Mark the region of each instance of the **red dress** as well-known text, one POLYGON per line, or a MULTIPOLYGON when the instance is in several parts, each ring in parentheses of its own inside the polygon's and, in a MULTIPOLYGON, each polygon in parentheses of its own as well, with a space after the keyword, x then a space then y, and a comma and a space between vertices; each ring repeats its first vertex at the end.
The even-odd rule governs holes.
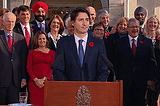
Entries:
POLYGON ((38 78, 43 78, 44 76, 48 78, 49 80, 51 79, 52 71, 50 67, 54 60, 55 56, 55 52, 52 50, 49 51, 49 53, 44 53, 40 51, 31 50, 28 55, 27 65, 27 69, 30 77, 29 84, 30 101, 31 104, 40 106, 44 106, 44 87, 42 88, 38 88, 35 84, 33 80, 33 79, 37 77, 38 78))

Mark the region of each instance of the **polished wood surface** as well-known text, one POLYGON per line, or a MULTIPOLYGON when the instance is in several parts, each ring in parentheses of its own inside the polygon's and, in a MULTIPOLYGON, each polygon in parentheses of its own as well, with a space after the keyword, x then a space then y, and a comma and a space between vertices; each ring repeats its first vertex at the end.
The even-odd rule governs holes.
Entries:
POLYGON ((90 106, 120 106, 124 105, 122 104, 123 98, 122 100, 123 89, 123 83, 122 81, 118 82, 84 82, 64 81, 46 81, 45 84, 45 91, 44 106, 76 106, 76 100, 75 98, 77 94, 77 90, 78 91, 80 86, 85 85, 88 89, 90 93, 91 99, 90 106))

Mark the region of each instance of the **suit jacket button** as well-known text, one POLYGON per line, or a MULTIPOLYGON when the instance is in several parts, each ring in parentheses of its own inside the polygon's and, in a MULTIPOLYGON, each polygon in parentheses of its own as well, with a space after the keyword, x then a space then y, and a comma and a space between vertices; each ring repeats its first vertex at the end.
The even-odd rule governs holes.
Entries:
POLYGON ((11 62, 13 62, 13 59, 11 59, 11 62))

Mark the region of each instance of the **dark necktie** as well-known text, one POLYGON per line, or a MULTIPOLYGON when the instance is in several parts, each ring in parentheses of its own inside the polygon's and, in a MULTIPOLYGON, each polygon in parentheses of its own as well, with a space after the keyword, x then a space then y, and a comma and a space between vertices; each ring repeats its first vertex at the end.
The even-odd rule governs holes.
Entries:
POLYGON ((89 26, 89 30, 92 31, 92 26, 89 26))
POLYGON ((84 52, 82 44, 83 40, 79 40, 79 59, 81 64, 81 68, 82 67, 84 55, 84 52))
POLYGON ((132 48, 133 54, 135 57, 136 51, 135 39, 132 39, 132 48))
POLYGON ((12 40, 11 35, 8 35, 8 39, 9 37, 8 42, 8 43, 10 50, 11 53, 12 51, 12 40))
POLYGON ((25 29, 25 36, 27 44, 28 48, 29 47, 30 37, 30 35, 28 31, 26 26, 24 27, 25 29))
POLYGON ((40 23, 39 22, 41 31, 44 31, 43 24, 44 23, 40 23))

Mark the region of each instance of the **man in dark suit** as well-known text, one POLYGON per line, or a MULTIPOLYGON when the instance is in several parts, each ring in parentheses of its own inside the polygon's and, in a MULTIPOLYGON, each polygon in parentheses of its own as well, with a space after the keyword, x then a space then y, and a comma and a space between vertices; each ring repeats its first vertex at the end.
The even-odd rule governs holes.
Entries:
MULTIPOLYGON (((29 7, 25 5, 21 5, 20 7, 19 5, 17 12, 19 19, 19 23, 16 24, 14 28, 14 31, 22 35, 25 39, 25 45, 27 49, 27 56, 28 58, 28 54, 31 49, 33 49, 33 45, 32 44, 34 39, 34 35, 32 27, 33 27, 33 24, 29 23, 31 15, 30 14, 30 9, 29 7)), ((27 86, 29 85, 27 84, 28 85, 24 87, 21 89, 21 93, 22 91, 24 92, 26 91, 26 87, 27 87, 27 91, 29 90, 27 86)), ((27 79, 25 79, 27 82, 28 84, 29 77, 28 73, 26 73, 27 79)), ((29 101, 29 92, 28 94, 28 103, 29 101)))
POLYGON ((92 34, 94 34, 92 32, 92 28, 95 22, 96 16, 96 12, 94 7, 90 6, 89 6, 85 9, 89 12, 90 16, 90 20, 89 25, 90 23, 88 31, 92 34))
POLYGON ((89 14, 87 10, 83 8, 77 8, 72 12, 71 17, 72 24, 74 27, 74 35, 70 36, 67 37, 60 40, 59 39, 58 46, 56 52, 56 56, 55 58, 57 61, 60 56, 62 56, 62 59, 59 60, 60 61, 57 66, 53 67, 54 71, 54 76, 55 80, 60 81, 106 81, 106 80, 108 76, 108 69, 104 62, 103 61, 100 56, 102 54, 106 55, 105 48, 103 40, 101 40, 92 36, 93 35, 88 34, 89 22, 89 14))
POLYGON ((145 93, 147 86, 147 81, 149 86, 153 85, 153 80, 155 68, 155 59, 153 49, 152 41, 149 39, 143 36, 139 36, 139 21, 134 18, 132 18, 128 21, 127 26, 128 36, 121 38, 116 41, 115 48, 114 67, 116 74, 117 79, 119 80, 123 80, 124 86, 124 106, 145 106, 145 93))
POLYGON ((34 24, 33 28, 32 26, 34 34, 36 34, 36 32, 40 30, 47 31, 47 22, 45 20, 46 15, 48 11, 48 5, 44 2, 39 1, 39 2, 34 3, 32 7, 33 15, 34 13, 35 19, 31 22, 29 23, 34 24))
POLYGON ((17 33, 13 31, 13 29, 15 25, 16 17, 13 13, 9 12, 3 16, 4 26, 4 30, 0 31, 0 71, 0 105, 6 105, 10 103, 15 103, 19 102, 19 94, 20 88, 24 87, 26 85, 26 81, 22 79, 26 79, 25 73, 26 73, 26 51, 25 41, 24 37, 17 33))
POLYGON ((15 25, 14 30, 16 32, 24 36, 26 41, 26 45, 28 49, 28 53, 31 49, 33 49, 32 43, 34 38, 34 35, 32 27, 34 25, 29 23, 31 15, 30 14, 30 9, 29 7, 25 5, 21 5, 20 7, 19 5, 18 11, 17 11, 19 19, 19 23, 15 25))

